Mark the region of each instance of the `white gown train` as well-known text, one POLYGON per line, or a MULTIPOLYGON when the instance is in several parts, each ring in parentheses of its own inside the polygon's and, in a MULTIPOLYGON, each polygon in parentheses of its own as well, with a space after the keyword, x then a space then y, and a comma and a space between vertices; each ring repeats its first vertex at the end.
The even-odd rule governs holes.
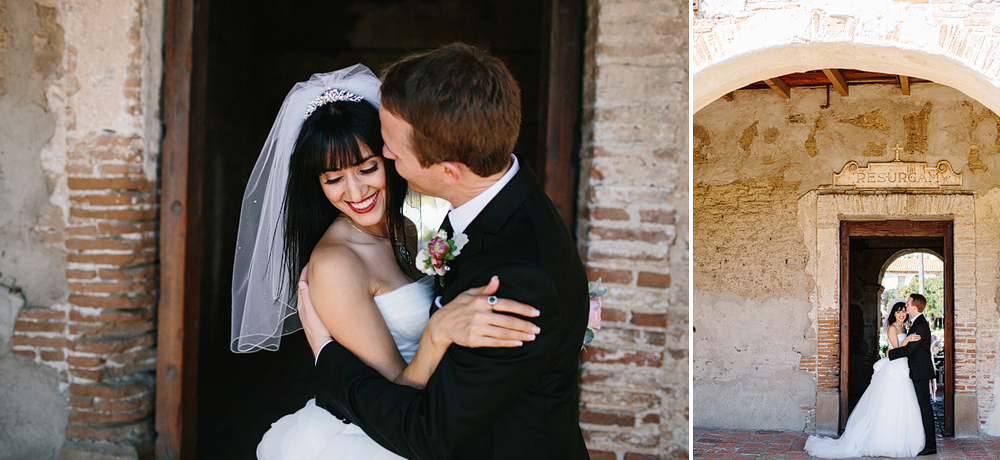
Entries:
MULTIPOLYGON (((818 436, 809 436, 804 449, 812 456, 824 458, 839 458, 869 456, 900 457, 913 457, 923 449, 925 440, 920 411, 910 377, 908 364, 905 358, 893 360, 882 358, 873 365, 874 374, 870 383, 850 415, 843 434, 837 439, 818 436)), ((906 334, 899 334, 899 342, 906 338, 906 334)))

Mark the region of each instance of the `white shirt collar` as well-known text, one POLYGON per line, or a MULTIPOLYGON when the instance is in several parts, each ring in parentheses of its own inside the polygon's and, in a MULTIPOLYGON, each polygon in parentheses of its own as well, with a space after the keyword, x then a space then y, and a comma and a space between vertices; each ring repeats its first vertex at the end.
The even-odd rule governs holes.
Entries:
POLYGON ((923 316, 923 314, 922 312, 920 313, 911 319, 911 324, 918 318, 921 316, 923 316))
POLYGON ((492 200, 514 176, 519 170, 519 164, 515 155, 511 154, 512 164, 508 171, 498 180, 488 188, 472 199, 458 207, 452 207, 449 212, 448 217, 455 233, 464 233, 469 224, 473 221, 492 200))

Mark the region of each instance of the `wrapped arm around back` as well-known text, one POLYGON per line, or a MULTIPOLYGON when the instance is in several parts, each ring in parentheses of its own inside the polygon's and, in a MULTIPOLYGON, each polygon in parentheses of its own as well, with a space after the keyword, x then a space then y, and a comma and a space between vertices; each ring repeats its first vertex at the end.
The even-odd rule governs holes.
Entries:
POLYGON ((317 404, 346 417, 363 428, 373 439, 402 456, 415 459, 453 458, 465 449, 471 439, 496 420, 497 415, 543 371, 548 360, 564 338, 557 334, 560 308, 559 297, 554 284, 543 270, 531 266, 510 264, 491 268, 499 276, 501 285, 498 296, 533 305, 541 311, 540 316, 531 320, 542 329, 535 341, 516 348, 468 348, 452 346, 423 391, 395 385, 376 373, 339 344, 333 343, 324 348, 319 357, 317 381, 325 383, 317 388, 317 404))

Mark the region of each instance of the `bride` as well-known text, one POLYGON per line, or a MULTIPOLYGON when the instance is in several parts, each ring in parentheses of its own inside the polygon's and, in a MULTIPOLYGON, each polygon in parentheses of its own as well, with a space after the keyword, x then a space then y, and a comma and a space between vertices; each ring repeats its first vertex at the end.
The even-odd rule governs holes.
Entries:
MULTIPOLYGON (((533 323, 494 312, 509 312, 529 317, 538 315, 536 309, 506 299, 486 301, 485 288, 471 289, 429 318, 434 277, 420 277, 410 255, 415 245, 415 227, 401 214, 407 182, 396 173, 393 162, 383 158, 378 112, 379 81, 366 67, 359 65, 319 75, 294 87, 285 100, 251 176, 243 202, 233 279, 233 352, 277 350, 281 336, 301 329, 293 302, 300 271, 308 277, 309 295, 322 321, 337 341, 390 381, 422 389, 452 342, 464 346, 516 347, 535 338, 533 323)), ((401 459, 371 440, 358 426, 340 421, 310 400, 304 408, 275 422, 257 447, 257 459, 401 459)))
MULTIPOLYGON (((874 364, 874 376, 849 417, 844 432, 838 439, 809 435, 804 449, 812 456, 824 458, 836 458, 870 456, 899 457, 913 457, 923 449, 925 437, 921 421, 921 414, 909 374, 909 367, 906 359, 889 360, 886 356, 874 364)), ((919 334, 906 335, 903 324, 906 318, 905 302, 898 302, 893 305, 886 322, 886 335, 892 349, 920 340, 919 334)))

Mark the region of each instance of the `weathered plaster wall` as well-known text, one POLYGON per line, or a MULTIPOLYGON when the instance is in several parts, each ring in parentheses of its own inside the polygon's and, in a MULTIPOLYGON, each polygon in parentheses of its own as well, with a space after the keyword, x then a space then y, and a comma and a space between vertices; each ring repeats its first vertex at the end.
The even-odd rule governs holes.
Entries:
POLYGON ((996 116, 980 104, 950 87, 931 84, 914 86, 910 96, 900 96, 898 88, 886 86, 853 86, 847 99, 833 93, 826 109, 826 90, 795 88, 789 101, 768 90, 736 90, 732 101, 716 100, 694 115, 694 283, 695 294, 694 371, 695 425, 770 427, 827 432, 836 428, 836 393, 838 385, 838 223, 840 219, 946 218, 955 220, 955 252, 956 264, 956 427, 962 435, 991 429, 996 358, 998 243, 996 199, 1000 175, 996 116), (892 161, 897 142, 903 149, 900 160, 933 163, 947 159, 963 177, 962 194, 902 194, 842 195, 822 191, 846 162, 892 161), (767 401, 750 417, 721 396, 744 395, 767 401), (960 412, 971 419, 962 422, 960 412))
POLYGON ((27 358, 10 353, 15 319, 26 301, 21 293, 0 284, 0 459, 56 459, 63 443, 67 411, 64 398, 57 391, 58 375, 50 368, 33 362, 27 358))
POLYGON ((1000 436, 1000 413, 997 406, 1000 396, 998 388, 995 384, 996 378, 1000 373, 1000 360, 997 360, 996 351, 1000 342, 1000 187, 979 196, 976 202, 976 242, 977 246, 976 263, 978 288, 976 302, 979 306, 976 317, 976 335, 974 339, 980 355, 976 363, 976 395, 978 402, 978 412, 985 425, 984 430, 988 435, 1000 436))
POLYGON ((56 20, 56 10, 28 0, 10 0, 0 5, 0 124, 4 127, 0 132, 0 273, 14 277, 32 305, 49 305, 64 299, 67 290, 64 276, 65 256, 59 244, 44 230, 49 227, 60 228, 62 217, 60 210, 49 204, 49 196, 56 185, 43 171, 40 153, 54 133, 56 116, 49 108, 45 91, 46 81, 55 77, 62 58, 64 31, 56 20))
MULTIPOLYGON (((121 451, 134 456, 151 434, 153 342, 155 286, 157 175, 163 16, 163 2, 139 0, 84 1, 80 0, 10 0, 0 4, 0 122, 7 128, 0 132, 0 207, 0 272, 15 278, 27 297, 27 305, 18 312, 11 349, 18 358, 55 373, 51 391, 70 409, 59 417, 71 442, 64 444, 62 458, 76 458, 97 441, 121 442, 121 451)), ((0 386, 0 392, 16 391, 16 387, 0 386)))
POLYGON ((996 115, 974 100, 952 88, 934 84, 913 85, 910 96, 901 96, 898 87, 870 85, 852 87, 850 97, 842 98, 833 90, 829 108, 821 108, 827 101, 825 89, 792 88, 792 99, 784 100, 771 90, 742 90, 733 92, 733 102, 719 99, 698 112, 694 119, 694 138, 695 183, 724 184, 747 178, 779 177, 797 184, 798 194, 832 182, 832 173, 840 172, 847 161, 856 160, 863 166, 869 162, 886 162, 894 159, 893 147, 898 144, 904 149, 899 158, 905 161, 923 161, 932 166, 939 160, 949 160, 956 173, 963 173, 963 189, 981 193, 1000 184, 1000 140, 996 115))
POLYGON ((64 227, 59 209, 49 205, 49 196, 55 185, 43 171, 40 153, 54 132, 56 115, 49 111, 45 91, 46 82, 53 78, 61 61, 64 31, 57 22, 55 10, 28 0, 10 0, 0 4, 0 127, 0 212, 0 277, 8 287, 0 286, 0 458, 56 458, 63 443, 67 411, 64 397, 58 391, 59 375, 53 369, 11 352, 16 319, 25 303, 47 306, 64 300, 67 290, 64 273, 67 262, 58 239, 45 230, 64 227), (22 293, 12 294, 9 287, 20 287, 22 293))
POLYGON ((629 1, 587 1, 588 7, 583 104, 584 111, 578 231, 580 244, 592 280, 601 277, 609 292, 604 301, 603 323, 594 344, 583 354, 581 422, 593 460, 688 458, 688 248, 688 144, 687 2, 681 0, 629 1))
POLYGON ((694 424, 702 426, 735 427, 800 430, 805 428, 816 400, 807 357, 815 356, 816 345, 808 316, 811 307, 807 297, 813 281, 803 273, 808 255, 798 223, 796 184, 777 178, 747 179, 724 185, 694 184, 694 303, 696 310, 693 320, 694 374, 694 424), (781 391, 772 391, 775 381, 782 381, 781 391))

